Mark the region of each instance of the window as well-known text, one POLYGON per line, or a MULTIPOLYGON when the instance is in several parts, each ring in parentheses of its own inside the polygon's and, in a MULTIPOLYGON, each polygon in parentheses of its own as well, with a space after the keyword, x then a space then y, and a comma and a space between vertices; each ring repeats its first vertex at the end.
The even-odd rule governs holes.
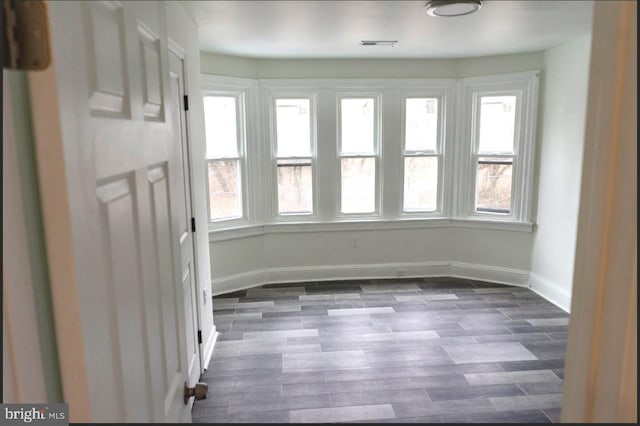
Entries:
POLYGON ((340 213, 345 214, 370 214, 377 212, 377 178, 376 169, 378 146, 378 122, 377 97, 341 97, 339 101, 339 146, 340 168, 340 213))
POLYGON ((438 209, 439 168, 442 163, 441 152, 439 116, 439 99, 431 97, 422 97, 418 98, 405 98, 404 107, 404 122, 403 165, 404 176, 403 193, 403 212, 407 213, 420 212, 432 212, 438 209))
POLYGON ((248 79, 203 75, 203 93, 205 112, 209 209, 212 238, 228 239, 263 232, 293 232, 313 230, 373 229, 378 226, 394 228, 451 225, 530 231, 538 71, 458 79, 248 79))
POLYGON ((308 98, 276 98, 275 103, 276 142, 275 146, 277 195, 277 210, 280 215, 300 214, 305 215, 313 214, 313 153, 314 149, 312 126, 312 100, 308 98))
POLYGON ((242 96, 216 95, 214 96, 204 96, 204 106, 206 141, 206 154, 208 170, 209 210, 209 220, 213 222, 220 221, 226 221, 243 217, 243 166, 244 132, 241 110, 242 104, 242 96))
POLYGON ((537 91, 537 73, 527 72, 498 77, 489 77, 466 79, 466 101, 470 112, 468 122, 468 141, 470 149, 469 177, 466 186, 468 215, 496 220, 513 220, 525 222, 530 220, 531 189, 536 99, 537 91))
POLYGON ((479 96, 479 125, 477 142, 474 157, 476 165, 475 202, 475 211, 480 212, 488 212, 502 214, 510 214, 512 210, 512 174, 515 151, 514 146, 515 136, 516 96, 511 95, 507 96, 479 96))

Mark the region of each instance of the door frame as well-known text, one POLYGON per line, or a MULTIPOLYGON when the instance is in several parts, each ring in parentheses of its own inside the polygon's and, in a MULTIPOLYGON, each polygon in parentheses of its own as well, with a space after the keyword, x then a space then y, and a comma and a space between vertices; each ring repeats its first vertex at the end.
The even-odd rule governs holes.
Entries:
MULTIPOLYGON (((184 101, 179 101, 178 109, 184 122, 184 133, 185 141, 180 134, 182 149, 186 148, 188 170, 182 174, 188 177, 188 182, 184 185, 189 187, 189 194, 188 201, 192 215, 188 220, 194 220, 196 204, 194 198, 193 173, 193 165, 190 133, 190 117, 189 110, 185 108, 184 101)), ((194 288, 196 299, 196 317, 197 321, 194 335, 198 335, 201 329, 201 307, 200 280, 197 273, 199 264, 197 257, 198 255, 196 234, 192 234, 192 241, 194 273, 194 288)), ((186 58, 186 50, 170 36, 168 38, 168 55, 174 54, 180 60, 182 71, 182 81, 180 82, 183 97, 185 96, 189 99, 187 78, 185 66, 186 58)), ((204 370, 203 355, 203 344, 199 339, 198 343, 199 363, 199 370, 201 374, 204 370)))

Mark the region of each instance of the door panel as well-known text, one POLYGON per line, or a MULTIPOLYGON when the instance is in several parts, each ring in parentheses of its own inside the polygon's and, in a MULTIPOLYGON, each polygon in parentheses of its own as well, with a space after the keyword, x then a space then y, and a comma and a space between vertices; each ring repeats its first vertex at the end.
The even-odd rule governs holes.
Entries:
POLYGON ((183 387, 188 378, 185 328, 193 314, 185 312, 185 303, 192 304, 194 299, 185 297, 183 256, 180 242, 185 232, 191 238, 185 215, 180 138, 176 143, 174 124, 166 118, 176 108, 164 99, 171 93, 164 2, 76 2, 49 2, 52 49, 55 69, 53 93, 57 94, 66 176, 66 196, 70 209, 69 217, 74 251, 74 275, 77 287, 82 337, 75 342, 84 353, 92 421, 142 422, 190 421, 190 412, 183 400, 183 387))
MULTIPOLYGON (((115 321, 113 327, 119 347, 116 362, 123 366, 142 371, 146 369, 147 350, 139 336, 143 336, 144 312, 143 296, 144 292, 139 265, 139 242, 136 230, 139 226, 135 203, 131 189, 132 176, 130 175, 112 182, 97 187, 97 196, 100 201, 102 239, 105 248, 103 261, 110 273, 111 307, 115 321)), ((150 407, 149 394, 145 391, 149 387, 145 380, 137 381, 135 376, 122 372, 119 378, 124 389, 123 399, 127 418, 133 421, 141 421, 151 414, 140 407, 150 407)))

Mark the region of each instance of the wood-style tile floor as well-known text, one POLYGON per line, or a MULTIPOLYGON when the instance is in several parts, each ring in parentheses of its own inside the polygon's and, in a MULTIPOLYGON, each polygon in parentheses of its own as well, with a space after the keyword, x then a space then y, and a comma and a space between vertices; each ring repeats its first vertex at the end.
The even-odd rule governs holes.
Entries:
POLYGON ((559 421, 568 320, 568 314, 528 289, 453 278, 342 281, 268 285, 218 296, 213 299, 214 322, 220 333, 211 362, 202 378, 210 386, 207 399, 195 402, 192 413, 194 422, 274 422, 281 423, 334 422, 413 422, 448 423, 473 422, 546 423, 559 421))

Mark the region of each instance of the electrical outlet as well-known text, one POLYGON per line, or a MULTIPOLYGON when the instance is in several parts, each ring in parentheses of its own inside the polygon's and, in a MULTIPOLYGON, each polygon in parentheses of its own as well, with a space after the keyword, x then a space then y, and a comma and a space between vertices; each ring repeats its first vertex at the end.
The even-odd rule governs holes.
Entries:
POLYGON ((351 242, 351 247, 358 247, 358 238, 355 236, 353 236, 351 242))

